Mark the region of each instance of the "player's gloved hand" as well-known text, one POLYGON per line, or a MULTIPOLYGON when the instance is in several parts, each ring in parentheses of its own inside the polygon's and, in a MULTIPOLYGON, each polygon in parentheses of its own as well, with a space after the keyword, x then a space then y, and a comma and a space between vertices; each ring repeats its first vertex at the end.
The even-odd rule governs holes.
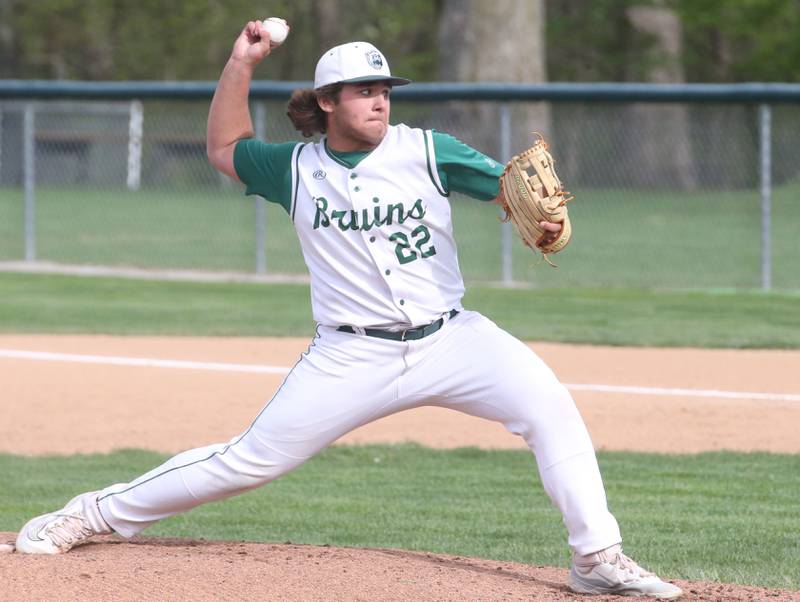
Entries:
POLYGON ((545 232, 543 236, 543 244, 549 245, 556 241, 562 229, 562 224, 545 221, 540 221, 539 224, 545 232))
POLYGON ((556 174, 554 167, 555 162, 548 149, 548 143, 538 134, 537 139, 532 147, 511 158, 500 178, 500 194, 496 197, 506 214, 506 222, 511 220, 525 245, 532 249, 539 251, 550 265, 555 265, 548 259, 547 254, 560 252, 571 239, 572 230, 566 205, 572 198, 556 174))

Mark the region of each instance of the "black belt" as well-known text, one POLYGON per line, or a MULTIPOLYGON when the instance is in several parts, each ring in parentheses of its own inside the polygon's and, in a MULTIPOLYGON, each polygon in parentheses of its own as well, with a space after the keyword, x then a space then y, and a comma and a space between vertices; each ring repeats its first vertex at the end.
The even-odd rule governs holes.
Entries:
MULTIPOLYGON (((398 341, 417 340, 428 336, 438 331, 446 321, 444 317, 426 325, 405 330, 395 331, 368 328, 356 330, 353 326, 343 325, 338 327, 337 331, 355 334, 357 333, 379 338, 398 341)), ((451 319, 460 312, 454 309, 447 314, 448 319, 451 319)))

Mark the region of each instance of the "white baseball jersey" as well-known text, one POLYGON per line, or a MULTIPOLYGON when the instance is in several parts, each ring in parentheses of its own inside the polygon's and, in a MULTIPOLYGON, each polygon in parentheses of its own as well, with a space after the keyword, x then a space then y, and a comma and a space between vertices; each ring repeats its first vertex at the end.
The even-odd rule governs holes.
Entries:
POLYGON ((450 205, 436 173, 431 132, 400 125, 390 126, 382 143, 354 168, 349 168, 327 151, 325 142, 296 146, 292 162, 293 194, 291 214, 311 277, 312 305, 315 321, 328 325, 346 324, 364 327, 427 324, 452 309, 460 309, 464 286, 459 267, 452 227, 450 205))
POLYGON ((400 125, 390 126, 380 145, 369 153, 338 153, 327 147, 325 136, 317 143, 266 144, 251 139, 238 143, 234 162, 241 179, 248 184, 247 193, 257 193, 284 206, 294 223, 311 277, 312 311, 317 323, 394 329, 427 324, 453 309, 460 309, 464 289, 452 228, 449 194, 453 189, 487 201, 497 195, 501 165, 447 134, 400 125), (355 155, 356 160, 346 161, 347 155, 355 155))

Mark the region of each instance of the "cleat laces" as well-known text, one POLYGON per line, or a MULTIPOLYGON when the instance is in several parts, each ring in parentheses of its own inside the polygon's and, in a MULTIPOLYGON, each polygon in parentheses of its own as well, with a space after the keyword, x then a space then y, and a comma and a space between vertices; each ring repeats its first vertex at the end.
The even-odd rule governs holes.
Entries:
POLYGON ((609 563, 621 570, 630 575, 629 581, 633 581, 642 578, 654 577, 655 574, 645 569, 639 565, 632 559, 620 551, 613 558, 609 560, 609 563))
POLYGON ((84 519, 78 516, 72 515, 59 515, 58 519, 51 525, 45 529, 44 533, 56 547, 65 552, 75 545, 84 541, 95 534, 84 519))

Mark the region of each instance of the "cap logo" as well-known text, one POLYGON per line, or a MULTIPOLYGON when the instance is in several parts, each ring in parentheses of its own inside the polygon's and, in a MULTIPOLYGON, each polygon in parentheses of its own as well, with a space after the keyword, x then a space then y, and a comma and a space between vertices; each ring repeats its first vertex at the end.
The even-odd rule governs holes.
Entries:
POLYGON ((383 59, 380 53, 376 50, 368 50, 365 54, 368 64, 372 67, 377 70, 381 70, 383 66, 383 59))

